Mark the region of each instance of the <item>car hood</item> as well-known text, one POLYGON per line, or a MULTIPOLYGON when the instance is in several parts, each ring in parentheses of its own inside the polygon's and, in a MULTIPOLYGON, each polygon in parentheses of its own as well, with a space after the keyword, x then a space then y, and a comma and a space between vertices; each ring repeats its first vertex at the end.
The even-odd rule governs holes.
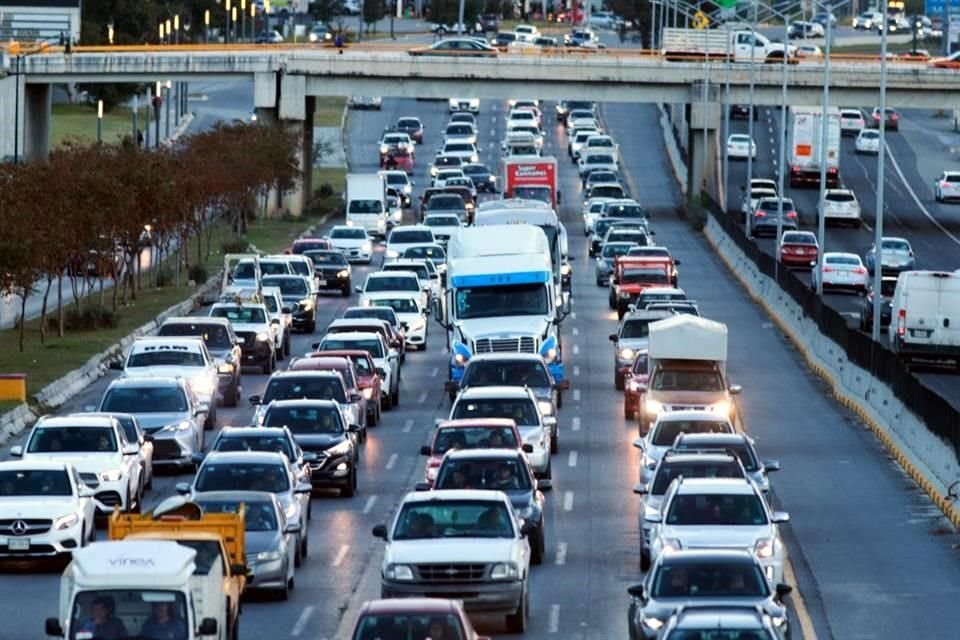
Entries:
POLYGON ((76 509, 79 502, 71 496, 44 497, 40 496, 24 496, 22 497, 7 497, 0 499, 0 512, 4 513, 4 518, 14 519, 25 518, 23 519, 50 518, 52 514, 65 515, 76 509))
POLYGON ((533 336, 539 338, 544 335, 549 325, 548 321, 543 316, 537 315, 525 315, 521 316, 510 316, 491 318, 477 318, 458 321, 457 325, 464 337, 474 340, 480 338, 505 338, 519 336, 533 336), (504 329, 509 326, 509 330, 504 329))
POLYGON ((460 538, 438 539, 434 538, 419 540, 396 540, 389 543, 385 556, 384 563, 486 563, 511 561, 513 546, 517 541, 513 538, 460 538))
POLYGON ((151 433, 158 430, 162 427, 178 423, 178 422, 191 419, 188 413, 182 412, 152 412, 150 413, 141 413, 135 414, 141 426, 146 432, 151 433))
POLYGON ((235 332, 251 332, 255 333, 262 332, 269 332, 269 325, 265 323, 246 323, 232 322, 232 325, 235 332))
POLYGON ((34 454, 28 454, 23 457, 28 460, 47 460, 72 464, 80 473, 98 473, 104 470, 119 467, 122 457, 119 452, 89 453, 72 452, 52 453, 45 452, 34 454))
POLYGON ((294 436, 295 441, 306 451, 323 451, 346 440, 346 436, 342 434, 314 434, 308 435, 298 434, 294 436))
POLYGON ((219 360, 223 360, 233 353, 231 347, 220 348, 216 349, 212 349, 208 347, 209 352, 215 359, 219 360))
POLYGON ((724 391, 713 392, 697 391, 673 391, 655 390, 651 389, 648 396, 666 404, 684 404, 707 405, 722 402, 727 399, 727 393, 724 391))
POLYGON ((649 599, 643 608, 643 617, 655 617, 665 621, 674 612, 678 609, 685 606, 708 607, 724 607, 731 606, 748 607, 759 606, 772 616, 781 617, 786 613, 784 608, 778 605, 773 601, 771 596, 754 596, 696 597, 688 597, 673 598, 657 597, 649 599))
POLYGON ((266 551, 273 551, 278 549, 282 535, 276 531, 246 531, 244 536, 245 540, 245 553, 248 555, 255 554, 266 551))
POLYGON ((664 538, 678 538, 685 549, 696 548, 708 549, 725 548, 741 548, 752 550, 757 540, 770 537, 774 534, 770 525, 746 526, 718 526, 714 525, 702 526, 673 526, 667 525, 662 527, 661 534, 664 538))

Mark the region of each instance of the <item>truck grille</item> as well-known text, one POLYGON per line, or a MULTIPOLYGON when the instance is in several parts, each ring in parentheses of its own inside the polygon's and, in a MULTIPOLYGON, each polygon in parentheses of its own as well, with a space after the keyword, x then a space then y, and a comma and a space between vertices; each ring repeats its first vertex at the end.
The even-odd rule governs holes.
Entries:
POLYGON ((183 454, 180 447, 175 441, 161 439, 159 440, 154 440, 154 458, 158 460, 175 460, 181 458, 183 454))
POLYGON ((0 519, 0 535, 13 537, 22 536, 28 536, 46 533, 52 527, 52 520, 46 519, 12 518, 14 519, 0 519))
POLYGON ((450 563, 448 564, 421 564, 415 565, 422 583, 460 583, 481 582, 486 579, 487 571, 487 564, 450 563))
POLYGON ((255 345, 256 339, 256 334, 253 332, 241 332, 237 331, 239 332, 235 332, 238 338, 241 342, 241 346, 244 348, 251 348, 255 345))
POLYGON ((536 340, 531 336, 521 336, 523 337, 501 338, 483 338, 475 340, 475 353, 513 352, 536 353, 536 340))

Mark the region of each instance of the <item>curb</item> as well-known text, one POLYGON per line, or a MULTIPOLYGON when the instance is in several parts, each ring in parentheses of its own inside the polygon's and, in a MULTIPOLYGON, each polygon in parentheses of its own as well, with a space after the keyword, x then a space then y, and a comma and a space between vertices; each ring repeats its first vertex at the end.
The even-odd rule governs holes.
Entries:
POLYGON ((878 417, 856 397, 844 389, 834 374, 821 365, 819 359, 791 328, 770 306, 765 299, 756 294, 745 279, 721 250, 713 235, 705 230, 704 235, 714 252, 724 264, 728 270, 753 300, 763 308, 766 314, 791 341, 798 349, 810 369, 819 377, 829 384, 832 394, 840 404, 855 413, 860 419, 876 436, 896 461, 924 491, 943 514, 955 527, 960 528, 960 507, 950 498, 942 492, 903 450, 883 421, 878 417))

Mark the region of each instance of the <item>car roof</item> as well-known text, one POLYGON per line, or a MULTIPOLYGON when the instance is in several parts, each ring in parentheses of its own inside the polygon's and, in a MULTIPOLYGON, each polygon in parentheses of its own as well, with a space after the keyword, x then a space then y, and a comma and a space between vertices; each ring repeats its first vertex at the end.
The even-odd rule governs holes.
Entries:
POLYGON ((711 411, 689 410, 679 410, 661 413, 656 420, 657 424, 668 422, 691 420, 718 421, 725 420, 725 416, 711 411))
MULTIPOLYGON (((191 500, 195 502, 210 501, 224 501, 247 502, 251 503, 256 502, 269 502, 273 503, 278 500, 275 494, 269 492, 244 490, 223 490, 219 491, 196 492, 191 500)), ((221 452, 212 452, 215 453, 223 453, 221 452)))
POLYGON ((678 439, 682 439, 685 444, 698 444, 702 442, 708 443, 711 448, 721 448, 728 445, 736 445, 751 442, 746 434, 740 433, 683 433, 678 435, 678 439))
POLYGON ((186 385, 182 378, 164 376, 144 376, 142 377, 129 377, 117 378, 110 383, 108 390, 116 387, 151 388, 182 387, 186 385))
POLYGON ((156 347, 160 346, 181 347, 189 347, 195 349, 200 350, 203 343, 202 337, 197 336, 143 336, 135 339, 130 348, 132 350, 142 346, 151 346, 156 347))
POLYGON ((711 561, 729 563, 739 563, 753 565, 757 565, 758 561, 750 550, 742 549, 721 549, 685 549, 661 555, 661 565, 686 564, 693 564, 711 561))
MULTIPOLYGON (((403 503, 412 503, 435 502, 469 500, 486 501, 509 502, 508 498, 502 491, 466 489, 451 489, 449 490, 438 490, 423 492, 416 491, 407 493, 403 499, 403 503)), ((273 454, 278 456, 281 454, 273 454)))
POLYGON ((445 459, 459 460, 463 459, 478 460, 482 459, 493 460, 513 460, 523 456, 519 449, 509 449, 505 448, 493 449, 484 449, 478 448, 474 449, 449 450, 445 455, 445 459))
POLYGON ((664 293, 686 295, 683 289, 675 287, 647 287, 641 294, 666 294, 664 293))
POLYGON ((320 406, 326 408, 339 408, 339 403, 333 400, 327 399, 319 399, 302 398, 298 399, 293 399, 275 400, 271 402, 267 408, 274 408, 305 407, 307 408, 316 406, 320 406))
POLYGON ((350 331, 334 334, 326 334, 321 338, 321 342, 329 337, 335 338, 335 339, 348 341, 371 340, 369 339, 380 340, 382 337, 381 333, 375 332, 350 331))
POLYGON ((186 317, 173 317, 165 319, 161 325, 161 327, 168 324, 198 325, 205 324, 216 324, 226 326, 230 326, 230 321, 226 318, 203 316, 190 316, 186 317))
POLYGON ((682 495, 695 494, 732 494, 745 495, 756 494, 756 488, 754 484, 745 478, 684 478, 677 490, 682 495))
POLYGON ((369 614, 423 613, 428 614, 439 614, 456 612, 459 608, 458 601, 438 598, 392 598, 373 600, 364 602, 358 615, 369 614))
POLYGON ((639 309, 638 310, 632 311, 624 315, 623 322, 630 320, 646 320, 661 319, 673 316, 671 311, 654 309, 655 310, 639 309))
POLYGON ((217 463, 240 464, 284 464, 287 459, 283 454, 276 452, 250 451, 233 452, 211 451, 205 455, 202 465, 217 463))
POLYGON ((665 465, 673 463, 682 464, 699 463, 710 464, 714 464, 722 462, 732 463, 736 463, 738 459, 734 454, 722 453, 714 451, 709 451, 699 452, 695 450, 675 450, 669 449, 661 459, 661 464, 665 465))
POLYGON ((271 427, 261 426, 254 427, 252 426, 224 426, 220 431, 217 438, 224 437, 230 437, 269 436, 274 437, 281 436, 285 436, 289 433, 285 428, 272 426, 271 427))
POLYGON ((342 376, 339 372, 331 370, 287 370, 283 371, 278 371, 273 373, 268 380, 268 383, 275 379, 300 378, 336 378, 342 380, 342 376))
POLYGON ((476 361, 485 362, 494 361, 492 362, 503 361, 521 361, 542 362, 543 359, 541 355, 534 353, 512 352, 506 353, 500 352, 498 353, 488 353, 478 354, 471 357, 468 363, 476 361))
POLYGON ((372 272, 368 274, 367 279, 379 279, 387 277, 407 276, 417 278, 418 276, 416 272, 410 271, 396 270, 398 271, 382 271, 372 272))
MULTIPOLYGON (((328 327, 338 327, 345 326, 381 328, 385 325, 389 325, 388 321, 377 318, 365 317, 353 318, 338 318, 331 321, 328 327)), ((377 293, 387 293, 391 295, 397 295, 392 292, 374 292, 377 293)))
POLYGON ((472 387, 462 390, 458 396, 458 400, 489 399, 512 399, 531 398, 531 392, 527 388, 518 386, 485 386, 483 387, 472 387))
POLYGON ((467 418, 463 419, 443 420, 436 425, 436 429, 480 428, 515 428, 516 424, 513 419, 501 418, 467 418))
POLYGON ((831 258, 856 258, 859 262, 860 258, 858 254, 847 252, 843 252, 836 251, 832 252, 823 252, 824 260, 831 258))

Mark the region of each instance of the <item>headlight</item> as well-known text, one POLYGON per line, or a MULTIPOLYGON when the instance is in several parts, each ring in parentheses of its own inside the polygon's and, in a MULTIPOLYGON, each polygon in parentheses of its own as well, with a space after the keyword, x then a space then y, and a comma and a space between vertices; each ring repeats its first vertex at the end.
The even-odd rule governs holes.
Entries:
POLYGON ((711 412, 720 414, 725 415, 729 415, 732 407, 731 403, 727 401, 723 401, 712 405, 709 408, 711 412))
POLYGON ((411 567, 407 565, 397 564, 390 564, 386 570, 386 578, 399 581, 412 581, 414 578, 411 567))
POLYGON ((259 332, 256 336, 256 341, 266 342, 270 340, 270 335, 266 332, 259 332))
POLYGON ((54 530, 63 530, 74 526, 79 520, 79 515, 72 513, 60 517, 54 520, 54 530))
POLYGON ((624 348, 620 350, 618 355, 620 359, 625 360, 630 360, 632 361, 636 354, 633 349, 629 348, 624 348))
POLYGON ((388 258, 395 259, 399 257, 399 252, 395 250, 387 250, 386 253, 386 257, 388 258))
POLYGON ((362 394, 365 399, 370 400, 373 396, 373 388, 371 387, 367 387, 362 390, 362 394))
POLYGON ((470 158, 470 159, 472 163, 476 163, 479 162, 479 158, 478 154, 472 154, 470 158))
POLYGON ((569 275, 572 273, 572 269, 569 264, 565 263, 561 266, 561 275, 565 275, 563 276, 569 275))
POLYGON ((552 401, 538 401, 538 406, 542 415, 547 416, 552 416, 554 408, 552 401))
POLYGON ((437 176, 438 170, 436 166, 431 166, 430 169, 430 175, 433 177, 437 176))
POLYGON ((308 310, 313 308, 313 300, 309 298, 304 298, 299 301, 298 304, 301 310, 308 310))
MULTIPOLYGON (((197 394, 206 395, 213 393, 216 384, 208 377, 197 377, 190 379, 190 386, 197 394)), ((231 369, 228 371, 232 371, 232 367, 231 369)))
POLYGON ((344 441, 331 448, 327 450, 328 455, 333 457, 346 455, 350 453, 351 444, 349 440, 344 440, 344 441))
POLYGON ((218 365, 218 373, 226 374, 233 373, 234 369, 233 363, 228 362, 224 362, 218 365))
POLYGON ((167 426, 162 429, 168 431, 188 431, 191 427, 191 423, 185 420, 167 426))
POLYGON ((772 538, 764 538, 757 541, 755 547, 755 553, 759 559, 768 559, 773 557, 775 550, 775 540, 772 538))
POLYGON ((318 37, 316 33, 310 33, 309 36, 309 41, 312 42, 316 42, 318 39, 318 37))
POLYGON ((669 553, 681 550, 682 546, 680 540, 673 538, 664 538, 661 542, 662 553, 669 553))
POLYGON ((618 298, 622 298, 624 299, 629 298, 631 294, 627 291, 621 290, 618 289, 617 292, 618 298))
POLYGON ((298 514, 299 509, 298 505, 296 501, 292 501, 291 503, 284 508, 285 514, 288 521, 296 519, 298 514))
POLYGON ((643 625, 656 632, 663 627, 664 623, 663 621, 657 618, 653 617, 644 617, 642 621, 643 625))
POLYGON ((380 148, 380 153, 382 154, 386 154, 390 148, 386 145, 381 143, 380 148))
POLYGON ((345 269, 338 272, 337 275, 338 278, 345 278, 349 276, 350 275, 350 271, 346 269, 345 269))
POLYGON ((490 577, 494 580, 506 580, 518 578, 518 571, 517 566, 513 563, 498 563, 492 567, 490 577))
POLYGON ((492 174, 489 178, 489 180, 491 183, 495 183, 497 181, 497 177, 493 175, 492 174))
POLYGON ((122 476, 122 471, 118 469, 101 472, 99 475, 100 480, 104 482, 114 482, 119 481, 122 476))
POLYGON ((361 251, 364 252, 368 253, 372 251, 372 244, 369 242, 364 242, 361 246, 361 251))
POLYGON ((661 413, 664 409, 663 405, 659 401, 653 400, 646 400, 646 411, 648 415, 657 415, 661 413))
POLYGON ((280 560, 283 556, 282 551, 275 550, 273 551, 263 551, 258 553, 256 557, 257 561, 271 561, 280 560))

